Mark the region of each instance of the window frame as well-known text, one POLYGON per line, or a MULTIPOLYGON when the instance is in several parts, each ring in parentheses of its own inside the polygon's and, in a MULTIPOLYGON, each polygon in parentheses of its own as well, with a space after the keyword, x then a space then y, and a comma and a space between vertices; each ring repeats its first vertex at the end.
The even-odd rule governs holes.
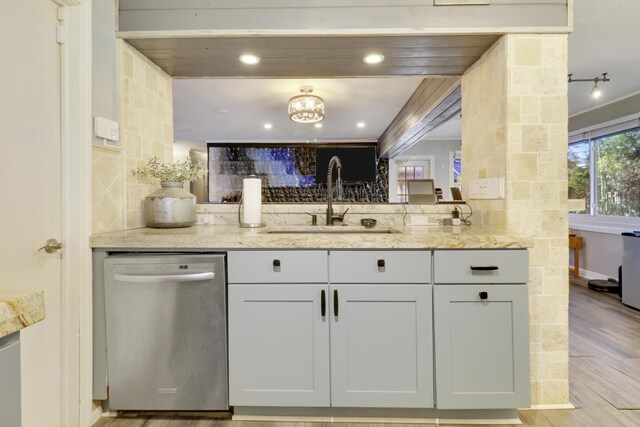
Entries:
POLYGON ((568 213, 569 225, 572 229, 612 234, 619 234, 626 231, 640 229, 640 217, 629 217, 597 214, 598 193, 597 182, 597 156, 596 141, 604 137, 612 136, 634 130, 640 130, 640 120, 638 114, 594 127, 577 132, 571 132, 567 148, 569 144, 582 141, 588 141, 590 157, 589 161, 590 179, 590 196, 588 212, 583 214, 573 213, 568 213))

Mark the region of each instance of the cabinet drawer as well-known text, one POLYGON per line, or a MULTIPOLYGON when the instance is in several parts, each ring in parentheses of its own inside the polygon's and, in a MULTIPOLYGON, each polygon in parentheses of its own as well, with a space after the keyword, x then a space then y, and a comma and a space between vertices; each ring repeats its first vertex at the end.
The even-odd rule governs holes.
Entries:
POLYGON ((329 258, 329 277, 331 283, 431 283, 431 251, 331 251, 329 258))
POLYGON ((476 250, 460 251, 434 251, 434 283, 526 283, 528 279, 528 255, 526 250, 476 250))
POLYGON ((277 251, 261 250, 251 251, 228 251, 228 277, 229 283, 328 283, 327 251, 277 251))

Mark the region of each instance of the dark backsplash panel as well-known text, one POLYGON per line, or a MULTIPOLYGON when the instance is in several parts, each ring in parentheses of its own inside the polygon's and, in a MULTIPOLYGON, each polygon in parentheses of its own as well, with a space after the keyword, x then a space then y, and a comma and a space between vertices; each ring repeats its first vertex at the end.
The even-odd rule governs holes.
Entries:
MULTIPOLYGON (((323 202, 327 200, 326 184, 316 182, 316 149, 312 146, 270 146, 262 145, 258 147, 244 146, 221 146, 209 145, 209 201, 215 203, 236 202, 240 199, 243 179, 253 174, 262 179, 263 203, 312 203, 323 202)), ((343 184, 343 201, 354 203, 388 203, 388 159, 379 159, 377 167, 377 182, 362 182, 355 184, 343 184)))

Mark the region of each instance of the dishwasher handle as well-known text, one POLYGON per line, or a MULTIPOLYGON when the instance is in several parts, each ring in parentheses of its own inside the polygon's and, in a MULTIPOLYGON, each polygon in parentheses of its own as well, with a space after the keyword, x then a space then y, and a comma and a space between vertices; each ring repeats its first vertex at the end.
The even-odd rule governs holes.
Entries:
POLYGON ((116 281, 134 283, 157 283, 180 282, 189 282, 207 280, 213 279, 215 276, 215 272, 204 272, 202 273, 183 274, 173 275, 130 275, 116 274, 113 276, 116 281))

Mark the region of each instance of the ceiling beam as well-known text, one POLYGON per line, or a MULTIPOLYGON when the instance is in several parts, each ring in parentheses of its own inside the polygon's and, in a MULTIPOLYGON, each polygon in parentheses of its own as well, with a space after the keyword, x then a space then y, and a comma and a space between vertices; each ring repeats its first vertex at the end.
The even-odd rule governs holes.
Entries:
POLYGON ((461 111, 460 77, 433 77, 424 79, 410 98, 379 139, 378 144, 379 156, 383 158, 394 157, 426 137, 428 133, 457 114, 461 111))

